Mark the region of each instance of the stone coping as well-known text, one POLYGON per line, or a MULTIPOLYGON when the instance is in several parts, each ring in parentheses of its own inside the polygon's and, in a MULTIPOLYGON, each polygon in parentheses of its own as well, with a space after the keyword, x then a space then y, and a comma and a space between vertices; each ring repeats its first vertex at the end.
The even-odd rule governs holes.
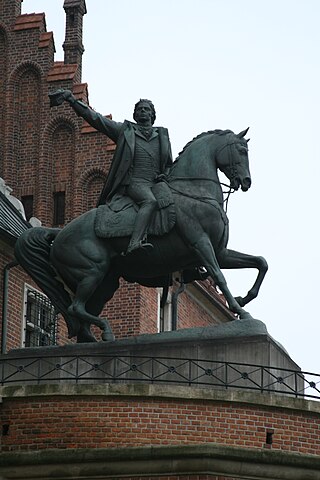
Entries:
MULTIPOLYGON (((187 344, 207 343, 211 342, 215 344, 227 342, 229 343, 266 341, 272 344, 283 353, 286 357, 292 361, 291 357, 281 344, 271 337, 268 332, 265 324, 259 320, 240 320, 238 319, 224 324, 201 327, 189 328, 173 331, 163 332, 155 334, 143 334, 131 337, 118 339, 111 342, 104 342, 102 341, 95 343, 71 344, 62 346, 57 346, 26 348, 13 349, 2 358, 17 356, 25 357, 51 355, 90 355, 90 353, 99 354, 120 354, 135 347, 155 347, 158 345, 165 345, 169 347, 179 346, 180 348, 187 344)), ((297 370, 301 370, 299 366, 295 363, 297 370)))
POLYGON ((27 452, 12 452, 0 454, 0 473, 5 479, 28 480, 53 478, 60 479, 85 480, 97 478, 109 479, 122 478, 129 476, 196 474, 230 475, 239 479, 272 480, 320 480, 320 457, 315 455, 306 455, 266 449, 252 449, 224 446, 220 446, 213 443, 191 445, 95 449, 52 449, 27 452))
POLYGON ((199 387, 195 388, 174 385, 134 384, 85 384, 77 385, 65 383, 61 384, 24 385, 6 386, 0 387, 0 401, 12 399, 38 397, 42 398, 60 396, 70 397, 93 397, 97 396, 112 397, 132 397, 181 399, 195 401, 199 401, 226 402, 259 406, 273 408, 279 408, 316 414, 320 415, 320 402, 298 398, 294 398, 280 394, 254 393, 246 391, 222 390, 199 387))
POLYGON ((70 350, 76 352, 87 350, 95 350, 107 353, 110 349, 114 350, 116 348, 122 349, 128 347, 138 345, 151 345, 163 343, 170 344, 189 342, 201 342, 205 340, 227 340, 234 339, 235 341, 241 337, 250 339, 259 336, 263 337, 267 336, 279 346, 278 342, 274 341, 269 335, 265 324, 259 320, 235 320, 223 324, 201 327, 188 328, 172 331, 167 331, 154 334, 144 334, 120 339, 110 342, 104 342, 75 344, 60 346, 41 347, 13 349, 8 353, 13 355, 18 352, 20 353, 49 352, 60 352, 70 350))

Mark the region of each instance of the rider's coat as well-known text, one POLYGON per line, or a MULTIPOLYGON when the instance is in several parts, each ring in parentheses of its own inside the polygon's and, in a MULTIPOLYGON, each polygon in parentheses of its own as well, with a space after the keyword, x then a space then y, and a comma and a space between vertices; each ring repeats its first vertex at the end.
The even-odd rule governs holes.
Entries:
MULTIPOLYGON (((114 141, 117 145, 110 170, 98 202, 99 205, 103 204, 113 196, 120 187, 129 186, 134 168, 131 168, 134 164, 136 152, 136 142, 137 136, 141 136, 138 125, 127 120, 123 122, 116 122, 96 112, 82 102, 74 99, 71 103, 74 110, 96 129, 105 134, 114 141)), ((154 179, 158 173, 164 173, 166 169, 172 165, 172 157, 170 141, 167 128, 162 127, 152 127, 151 141, 154 137, 158 137, 159 145, 159 159, 158 166, 154 172, 154 179)))

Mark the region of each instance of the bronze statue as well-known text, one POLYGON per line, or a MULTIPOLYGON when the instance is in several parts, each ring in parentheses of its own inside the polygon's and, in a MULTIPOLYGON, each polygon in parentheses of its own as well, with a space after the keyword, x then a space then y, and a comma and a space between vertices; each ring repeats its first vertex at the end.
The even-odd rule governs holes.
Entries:
MULTIPOLYGON (((128 249, 138 210, 128 195, 129 191, 114 191, 113 184, 103 190, 103 200, 111 195, 111 201, 87 212, 66 225, 62 230, 42 227, 29 229, 17 241, 15 252, 19 262, 49 297, 57 310, 63 314, 68 327, 70 337, 77 336, 78 342, 96 341, 90 332, 90 323, 101 327, 103 340, 114 340, 108 321, 99 317, 105 303, 109 301, 119 286, 119 277, 151 287, 167 287, 172 272, 184 270, 189 273, 188 282, 199 277, 199 268, 203 266, 225 296, 230 309, 242 319, 252 317, 242 308, 257 296, 268 267, 263 257, 252 256, 228 249, 228 220, 223 208, 223 193, 217 172, 218 168, 227 176, 233 189, 247 191, 251 186, 246 135, 247 130, 236 134, 229 130, 215 130, 200 134, 187 144, 166 174, 166 179, 155 184, 157 203, 156 211, 147 233, 154 248, 137 249, 128 255, 120 255, 128 249), (220 268, 255 268, 259 270, 256 280, 246 296, 234 298, 229 290, 220 268)), ((169 142, 167 138, 162 170, 170 163, 169 142)), ((95 114, 96 124, 104 132, 100 116, 95 114)), ((123 123, 120 128, 135 128, 123 123)), ((120 180, 118 186, 128 186, 120 180)), ((78 106, 86 110, 87 106, 78 106)))
POLYGON ((91 125, 99 131, 105 134, 115 142, 117 146, 107 180, 101 193, 98 204, 99 205, 111 200, 115 193, 128 195, 139 207, 131 239, 127 250, 127 254, 141 247, 152 247, 151 243, 146 243, 146 233, 152 216, 157 206, 157 200, 152 190, 153 185, 168 172, 172 164, 171 146, 167 129, 160 127, 153 127, 156 116, 155 108, 150 100, 142 99, 135 105, 133 117, 137 124, 127 121, 122 123, 114 121, 101 115, 82 102, 76 100, 71 91, 62 89, 50 94, 51 106, 60 105, 64 100, 68 101, 72 108, 91 125))

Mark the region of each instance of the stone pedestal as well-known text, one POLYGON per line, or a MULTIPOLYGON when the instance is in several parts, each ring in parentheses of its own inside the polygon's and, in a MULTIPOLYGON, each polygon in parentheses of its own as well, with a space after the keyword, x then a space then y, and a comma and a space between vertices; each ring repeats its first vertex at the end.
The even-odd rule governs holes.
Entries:
POLYGON ((29 348, 13 350, 3 357, 3 383, 11 382, 46 383, 74 382, 79 383, 132 383, 130 382, 187 385, 195 387, 206 386, 211 388, 246 389, 293 395, 303 391, 304 380, 299 367, 290 357, 283 347, 270 336, 263 322, 256 320, 236 320, 229 323, 217 326, 188 329, 151 335, 147 334, 111 342, 103 342, 50 347, 29 348))

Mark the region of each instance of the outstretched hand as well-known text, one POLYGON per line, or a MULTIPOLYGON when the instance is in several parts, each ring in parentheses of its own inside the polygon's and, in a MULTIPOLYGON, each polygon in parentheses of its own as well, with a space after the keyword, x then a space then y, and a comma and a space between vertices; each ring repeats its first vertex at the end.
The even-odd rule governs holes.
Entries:
POLYGON ((49 93, 50 105, 50 107, 57 106, 61 105, 64 101, 69 99, 72 95, 72 91, 63 89, 59 89, 57 90, 49 93))

